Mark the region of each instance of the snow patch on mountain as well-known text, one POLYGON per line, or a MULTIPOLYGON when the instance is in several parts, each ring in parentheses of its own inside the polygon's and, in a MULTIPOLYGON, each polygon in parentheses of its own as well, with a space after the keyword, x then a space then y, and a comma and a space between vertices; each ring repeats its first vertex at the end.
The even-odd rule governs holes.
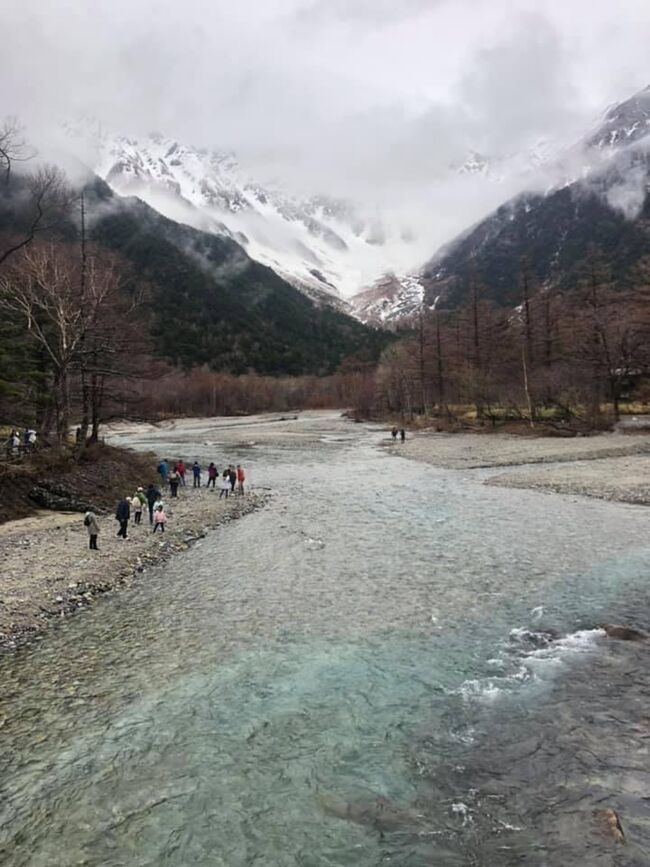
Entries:
POLYGON ((362 321, 368 324, 386 326, 406 317, 417 313, 422 307, 424 299, 424 288, 418 275, 398 276, 394 274, 387 274, 368 289, 358 294, 351 299, 352 312, 362 321))

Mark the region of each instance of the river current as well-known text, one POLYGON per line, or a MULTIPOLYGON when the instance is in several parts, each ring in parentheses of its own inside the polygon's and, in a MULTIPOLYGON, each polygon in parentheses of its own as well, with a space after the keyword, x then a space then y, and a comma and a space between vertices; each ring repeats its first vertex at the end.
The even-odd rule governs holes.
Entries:
POLYGON ((112 594, 27 648, 0 657, 0 862, 8 867, 222 867, 355 867, 447 865, 650 865, 649 658, 645 645, 612 641, 596 628, 601 622, 650 623, 648 513, 644 508, 484 486, 476 474, 442 470, 386 453, 384 432, 320 414, 297 420, 288 434, 275 435, 272 423, 220 426, 195 422, 119 435, 115 441, 189 459, 244 462, 253 485, 273 491, 267 507, 220 528, 166 565, 149 570, 129 589, 112 594), (627 839, 622 845, 606 835, 598 810, 616 808, 627 839))

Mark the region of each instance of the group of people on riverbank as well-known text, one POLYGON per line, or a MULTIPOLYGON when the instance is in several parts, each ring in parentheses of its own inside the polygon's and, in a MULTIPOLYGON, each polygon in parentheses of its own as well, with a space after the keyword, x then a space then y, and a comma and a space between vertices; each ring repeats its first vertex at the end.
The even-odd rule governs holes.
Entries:
MULTIPOLYGON (((243 496, 245 492, 244 487, 246 478, 245 471, 241 464, 234 465, 230 464, 220 473, 218 467, 214 462, 210 462, 207 468, 207 476, 206 487, 215 490, 219 483, 220 497, 226 498, 237 490, 238 494, 243 496)), ((186 487, 187 464, 181 459, 171 465, 167 459, 162 459, 159 464, 157 469, 163 489, 169 486, 171 498, 178 498, 179 488, 186 487)), ((191 467, 193 482, 193 488, 200 488, 202 484, 203 469, 199 461, 195 460, 191 467)))
POLYGON ((406 437, 405 428, 398 429, 396 425, 391 430, 391 434, 393 442, 397 442, 398 434, 402 443, 405 442, 406 437))
POLYGON ((6 442, 7 456, 11 458, 16 458, 25 453, 33 451, 36 447, 37 443, 37 433, 35 429, 31 428, 25 428, 21 435, 20 431, 16 429, 12 430, 10 435, 6 442))
MULTIPOLYGON (((169 461, 163 459, 159 464, 157 470, 161 480, 160 487, 151 482, 146 489, 139 486, 132 497, 125 497, 118 502, 114 519, 120 524, 116 537, 127 540, 130 520, 136 526, 142 525, 142 513, 147 512, 152 533, 164 533, 168 519, 168 515, 163 498, 163 492, 169 488, 170 498, 178 498, 179 487, 186 487, 187 466, 182 459, 172 465, 171 472, 169 461)), ((211 484, 214 491, 218 480, 220 490, 219 499, 226 498, 237 490, 240 496, 244 496, 244 489, 246 474, 241 464, 229 465, 220 473, 215 463, 211 462, 207 469, 207 489, 211 484)), ((98 550, 97 541, 100 530, 98 516, 92 511, 87 511, 84 518, 84 524, 89 535, 89 550, 98 550)), ((201 488, 202 470, 199 462, 195 461, 191 468, 194 481, 193 488, 201 488)))

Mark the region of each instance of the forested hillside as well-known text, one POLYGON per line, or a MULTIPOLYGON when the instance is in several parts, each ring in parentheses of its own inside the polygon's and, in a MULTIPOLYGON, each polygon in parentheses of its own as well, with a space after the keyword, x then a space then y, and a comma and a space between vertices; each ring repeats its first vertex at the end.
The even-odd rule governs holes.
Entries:
POLYGON ((590 258, 595 254, 606 263, 621 285, 630 286, 636 282, 650 248, 650 206, 647 197, 635 219, 628 219, 621 210, 611 207, 605 197, 591 187, 576 184, 558 190, 547 196, 525 195, 504 206, 436 257, 424 270, 422 281, 426 288, 426 298, 431 304, 439 296, 444 308, 455 308, 469 299, 474 285, 478 285, 481 296, 505 307, 521 303, 524 276, 533 284, 554 287, 557 291, 570 289, 584 273, 590 258))
POLYGON ((374 362, 387 341, 387 336, 326 305, 319 306, 266 267, 251 260, 236 242, 169 221, 140 200, 116 197, 98 180, 93 186, 89 202, 89 215, 98 214, 91 226, 91 238, 125 259, 139 280, 145 280, 150 288, 151 333, 156 354, 183 368, 206 364, 214 369, 236 373, 255 372, 274 375, 326 374, 334 372, 346 356, 356 355, 374 362))

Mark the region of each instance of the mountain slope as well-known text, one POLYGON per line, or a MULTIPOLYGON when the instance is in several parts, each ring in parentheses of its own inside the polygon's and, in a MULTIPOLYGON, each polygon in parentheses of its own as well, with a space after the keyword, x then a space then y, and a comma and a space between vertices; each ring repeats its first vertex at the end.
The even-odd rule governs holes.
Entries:
POLYGON ((204 364, 233 373, 255 372, 274 375, 321 374, 333 372, 345 357, 357 355, 374 360, 385 344, 385 336, 365 326, 349 316, 326 305, 318 305, 265 266, 251 260, 236 242, 170 221, 139 200, 117 197, 100 181, 87 194, 93 240, 119 254, 133 266, 134 273, 150 285, 154 341, 158 354, 175 364, 187 367, 204 364))
POLYGON ((394 274, 387 274, 371 287, 354 296, 350 302, 354 314, 364 323, 380 326, 388 326, 401 319, 414 313, 421 308, 424 298, 424 288, 420 279, 416 276, 409 276, 399 277, 394 274))
POLYGON ((521 302, 520 284, 523 267, 538 284, 569 288, 578 278, 595 247, 621 283, 631 281, 643 257, 648 254, 650 206, 648 198, 650 171, 650 87, 609 110, 600 125, 572 150, 573 165, 578 152, 583 155, 584 170, 572 181, 543 193, 523 194, 508 202, 437 253, 421 272, 427 304, 434 303, 438 297, 445 306, 456 306, 466 299, 471 281, 478 280, 483 296, 505 306, 521 302))
POLYGON ((406 267, 418 258, 412 249, 413 239, 408 232, 390 232, 376 214, 364 213, 347 201, 324 196, 301 198, 288 194, 272 184, 258 182, 244 171, 233 154, 191 147, 164 136, 153 134, 139 139, 108 135, 95 125, 87 122, 67 128, 70 140, 82 142, 84 157, 113 190, 122 195, 135 195, 167 217, 205 231, 237 241, 253 259, 265 265, 312 297, 345 306, 342 300, 393 267, 406 267))

